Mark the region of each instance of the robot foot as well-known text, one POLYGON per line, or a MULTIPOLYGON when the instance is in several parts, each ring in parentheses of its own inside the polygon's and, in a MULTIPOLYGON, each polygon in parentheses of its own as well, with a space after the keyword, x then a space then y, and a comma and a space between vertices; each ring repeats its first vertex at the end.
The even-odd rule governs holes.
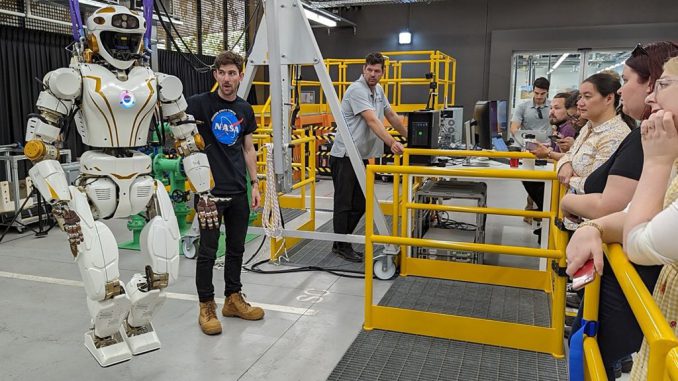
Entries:
POLYGON ((101 367, 106 367, 132 359, 132 354, 128 346, 122 336, 118 332, 107 338, 100 338, 95 335, 93 329, 84 334, 85 346, 98 362, 101 367))
POLYGON ((120 329, 120 333, 129 347, 133 355, 138 355, 159 349, 161 346, 159 339, 151 323, 150 322, 140 327, 133 327, 128 324, 126 319, 120 329))

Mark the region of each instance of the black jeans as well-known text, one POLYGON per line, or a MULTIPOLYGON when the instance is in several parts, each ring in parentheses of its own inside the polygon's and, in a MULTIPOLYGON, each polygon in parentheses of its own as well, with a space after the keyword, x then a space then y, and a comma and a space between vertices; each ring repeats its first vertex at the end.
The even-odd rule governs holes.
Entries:
MULTIPOLYGON (((604 257, 604 271, 601 279, 597 339, 603 362, 609 380, 615 380, 614 373, 614 363, 639 350, 643 338, 643 334, 633 313, 625 297, 617 279, 607 259, 604 257)), ((652 294, 662 266, 643 266, 633 264, 635 268, 646 287, 652 294)), ((572 327, 572 333, 580 328, 583 309, 583 299, 577 317, 572 327)))
MULTIPOLYGON (((352 234, 359 222, 365 211, 365 197, 363 193, 350 161, 349 157, 338 158, 330 155, 330 166, 334 188, 333 217, 333 222, 334 232, 338 234, 352 234)), ((351 244, 340 242, 336 242, 334 247, 347 247, 351 244)), ((364 160, 362 164, 366 165, 368 161, 364 160)))
MULTIPOLYGON (((227 196, 232 198, 230 203, 218 202, 217 207, 219 217, 219 227, 223 223, 225 228, 226 242, 225 264, 224 271, 225 289, 224 294, 227 298, 231 294, 241 291, 241 270, 250 209, 246 193, 227 196)), ((220 234, 220 229, 200 229, 200 241, 196 264, 196 286, 200 302, 205 302, 214 299, 213 271, 220 234)))

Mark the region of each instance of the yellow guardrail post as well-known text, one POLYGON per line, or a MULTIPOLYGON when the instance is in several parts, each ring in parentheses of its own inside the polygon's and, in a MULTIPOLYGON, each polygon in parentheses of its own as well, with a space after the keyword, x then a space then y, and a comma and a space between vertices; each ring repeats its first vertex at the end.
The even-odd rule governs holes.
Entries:
POLYGON ((365 250, 364 254, 365 272, 365 320, 363 328, 370 331, 373 327, 372 320, 373 288, 373 271, 372 267, 373 261, 373 243, 372 239, 374 232, 373 222, 374 216, 374 182, 375 172, 371 165, 366 167, 366 187, 365 238, 365 250))
MULTIPOLYGON (((405 200, 409 200, 409 175, 405 174, 401 174, 400 176, 402 180, 402 188, 403 200, 401 203, 400 222, 401 226, 400 233, 401 231, 400 237, 409 237, 408 230, 411 219, 409 215, 409 210, 407 209, 405 200)), ((410 251, 409 246, 402 245, 400 253, 400 276, 408 276, 408 263, 407 259, 410 251)), ((405 149, 402 156, 402 166, 409 167, 409 150, 405 149)))
POLYGON ((673 381, 678 381, 678 348, 674 348, 669 351, 666 360, 666 372, 664 378, 673 381))
MULTIPOLYGON (((584 359, 584 365, 585 379, 590 380, 606 380, 607 376, 598 345, 596 337, 584 335, 583 345, 584 359)), ((594 322, 598 322, 598 312, 600 288, 600 277, 596 275, 594 281, 587 285, 585 289, 584 303, 583 308, 582 317, 585 321, 594 322)))
MULTIPOLYGON (((400 205, 399 190, 399 184, 400 178, 398 174, 393 174, 393 188, 392 211, 392 233, 394 236, 398 235, 398 229, 400 205)), ((400 155, 395 154, 394 157, 394 166, 400 166, 400 155)), ((400 258, 402 258, 402 254, 405 247, 401 245, 400 250, 400 258)))

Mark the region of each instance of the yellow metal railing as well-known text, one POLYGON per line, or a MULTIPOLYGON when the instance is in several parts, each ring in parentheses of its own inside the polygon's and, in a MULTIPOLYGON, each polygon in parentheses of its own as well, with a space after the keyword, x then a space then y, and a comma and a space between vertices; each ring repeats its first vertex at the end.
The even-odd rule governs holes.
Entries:
MULTIPOLYGON (((394 111, 399 112, 407 112, 426 108, 426 103, 404 103, 403 98, 407 88, 419 88, 428 90, 431 82, 436 82, 435 92, 436 96, 432 105, 433 109, 442 109, 449 105, 454 105, 456 100, 456 59, 442 52, 435 50, 425 51, 399 51, 381 52, 387 57, 381 82, 384 92, 394 111), (424 78, 426 73, 431 73, 432 79, 424 78), (407 77, 404 73, 417 73, 407 77)), ((339 99, 342 99, 347 88, 357 77, 353 78, 354 74, 351 68, 362 67, 365 63, 364 58, 348 59, 337 59, 329 58, 324 60, 324 64, 331 78, 339 99)), ((319 95, 315 104, 301 104, 301 110, 300 115, 324 113, 331 113, 319 81, 313 80, 296 80, 296 75, 292 75, 292 86, 299 86, 301 93, 305 90, 310 90, 319 95)), ((270 113, 270 96, 265 104, 252 106, 260 119, 260 126, 267 126, 266 118, 270 113)), ((271 86, 268 82, 255 81, 252 86, 271 86)), ((295 103, 299 100, 291 99, 295 103)))
POLYGON ((668 379, 672 381, 678 381, 678 348, 672 348, 669 352, 666 358, 666 370, 665 379, 668 379))
MULTIPOLYGON (((552 297, 551 323, 548 328, 514 323, 373 305, 372 281, 373 244, 377 243, 399 245, 403 248, 412 246, 431 247, 452 250, 463 250, 535 257, 548 258, 556 261, 559 267, 565 267, 564 247, 565 241, 559 231, 551 229, 553 237, 549 239, 549 248, 541 249, 444 241, 409 237, 407 231, 408 211, 412 209, 424 209, 521 216, 537 216, 554 220, 557 208, 547 212, 535 212, 494 208, 461 207, 444 205, 426 205, 410 202, 408 196, 409 176, 444 177, 471 177, 543 181, 552 181, 552 204, 557 206, 560 192, 555 173, 551 171, 531 171, 512 169, 457 169, 408 166, 410 154, 431 155, 468 156, 468 151, 420 150, 406 149, 400 166, 367 166, 365 257, 365 330, 381 329, 549 353, 557 357, 564 357, 562 338, 563 334, 565 306, 565 277, 555 275, 550 267, 543 271, 411 258, 401 249, 400 262, 401 276, 416 276, 517 287, 543 291, 552 297), (398 176, 402 176, 402 200, 394 199, 394 205, 400 205, 401 237, 394 232, 394 236, 375 235, 373 226, 374 208, 374 182, 376 173, 393 174, 395 182, 398 176)), ((496 153, 483 152, 483 156, 495 156, 533 158, 529 153, 496 153)))
MULTIPOLYGON (((654 299, 619 244, 608 245, 605 252, 612 269, 643 333, 649 348, 649 354, 647 380, 652 381, 669 379, 678 380, 678 341, 672 329, 661 312, 654 299)), ((585 373, 586 380, 606 380, 606 376, 597 342, 594 337, 585 337, 584 345, 585 373)), ((586 286, 584 302, 583 318, 588 321, 597 321, 599 298, 599 281, 586 286)))

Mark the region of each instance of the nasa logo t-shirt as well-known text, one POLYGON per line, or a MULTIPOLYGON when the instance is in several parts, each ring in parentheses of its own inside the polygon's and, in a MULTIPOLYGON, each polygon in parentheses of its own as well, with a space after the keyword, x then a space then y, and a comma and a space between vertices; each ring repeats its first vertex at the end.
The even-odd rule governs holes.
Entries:
POLYGON ((238 118, 235 112, 229 109, 224 109, 215 114, 212 120, 212 131, 217 140, 223 144, 231 146, 237 141, 241 131, 242 131, 242 126, 243 118, 238 118))
POLYGON ((243 145, 244 136, 253 133, 256 129, 256 120, 251 106, 245 101, 239 97, 232 101, 223 100, 216 92, 208 92, 193 96, 188 99, 187 113, 193 115, 198 124, 198 129, 206 144, 204 151, 208 158, 215 184, 212 194, 216 196, 225 196, 238 194, 246 192, 246 165, 244 156, 243 145))

